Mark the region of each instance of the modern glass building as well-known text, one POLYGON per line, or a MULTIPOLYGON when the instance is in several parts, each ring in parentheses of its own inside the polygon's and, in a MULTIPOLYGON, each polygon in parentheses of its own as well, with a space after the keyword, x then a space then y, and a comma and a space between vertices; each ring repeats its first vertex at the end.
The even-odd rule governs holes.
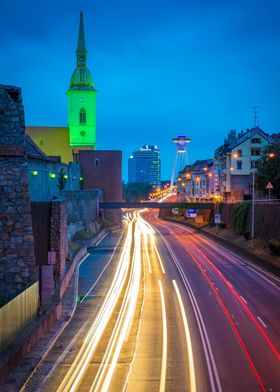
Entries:
POLYGON ((138 150, 133 152, 128 161, 128 183, 147 183, 153 185, 160 186, 161 176, 160 149, 156 146, 145 145, 138 150))

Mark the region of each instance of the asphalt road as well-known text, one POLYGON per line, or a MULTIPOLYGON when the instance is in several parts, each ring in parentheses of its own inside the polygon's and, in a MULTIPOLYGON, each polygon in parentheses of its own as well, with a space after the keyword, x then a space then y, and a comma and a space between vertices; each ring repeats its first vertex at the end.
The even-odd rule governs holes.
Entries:
POLYGON ((183 391, 235 391, 239 392, 270 391, 280 391, 280 280, 255 267, 193 230, 174 223, 159 220, 156 214, 151 212, 143 214, 136 212, 125 217, 126 227, 121 238, 119 233, 106 237, 80 267, 78 305, 72 320, 51 349, 40 366, 26 386, 25 391, 115 391, 143 392, 164 391, 178 392, 183 391))
MULTIPOLYGON (((149 214, 148 218, 158 232, 157 237, 158 246, 166 269, 171 275, 170 266, 176 264, 185 286, 185 292, 188 292, 193 304, 191 313, 196 315, 196 323, 191 330, 192 336, 195 329, 200 331, 200 337, 204 347, 204 357, 208 359, 208 376, 213 390, 236 391, 280 391, 280 280, 262 271, 257 269, 245 260, 240 258, 194 231, 181 225, 159 220, 155 214, 149 214)), ((196 360, 196 352, 194 352, 195 368, 200 369, 200 360, 196 360)))

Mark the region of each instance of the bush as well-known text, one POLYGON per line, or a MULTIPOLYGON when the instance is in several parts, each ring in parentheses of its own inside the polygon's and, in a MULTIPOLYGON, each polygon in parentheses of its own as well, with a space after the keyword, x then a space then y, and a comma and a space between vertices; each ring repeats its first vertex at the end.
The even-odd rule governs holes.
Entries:
POLYGON ((276 254, 280 255, 280 241, 276 240, 277 239, 273 239, 269 241, 269 247, 272 252, 276 254))
POLYGON ((243 235, 246 241, 248 241, 250 238, 250 232, 247 231, 243 233, 243 235))
POLYGON ((234 218, 234 228, 235 232, 237 235, 241 235, 245 233, 246 228, 248 224, 249 215, 250 211, 250 202, 245 202, 241 203, 236 203, 235 205, 234 218))
POLYGON ((219 228, 223 228, 222 229, 226 228, 226 223, 224 222, 222 222, 218 224, 219 228))

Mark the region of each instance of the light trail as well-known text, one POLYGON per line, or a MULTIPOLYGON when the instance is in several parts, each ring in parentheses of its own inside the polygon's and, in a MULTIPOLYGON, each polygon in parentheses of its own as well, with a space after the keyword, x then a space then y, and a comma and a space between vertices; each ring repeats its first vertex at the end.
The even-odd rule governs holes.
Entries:
MULTIPOLYGON (((206 261, 215 271, 222 280, 226 285, 234 296, 242 306, 245 311, 248 315, 263 337, 278 360, 279 362, 280 358, 280 354, 279 352, 273 344, 267 334, 257 321, 257 319, 252 313, 248 307, 246 300, 245 303, 232 285, 231 285, 222 273, 210 259, 199 249, 196 245, 192 244, 193 247, 206 261)), ((190 250, 188 246, 188 250, 190 253, 190 250)), ((191 252, 192 256, 193 258, 193 252, 191 252)), ((178 240, 181 241, 181 239, 178 240)))
POLYGON ((95 350, 98 344, 106 326, 111 316, 117 302, 126 280, 129 268, 130 254, 132 243, 132 222, 129 222, 127 226, 127 235, 121 255, 111 284, 96 318, 92 324, 84 341, 75 359, 60 385, 57 390, 57 392, 61 392, 74 391, 78 390, 79 385, 95 350))
MULTIPOLYGON (((191 251, 191 257, 197 265, 204 277, 214 293, 228 321, 231 326, 236 337, 250 366, 255 377, 262 391, 265 392, 266 389, 256 368, 247 348, 238 330, 235 325, 227 308, 221 296, 218 291, 209 278, 201 266, 198 260, 191 251)), ((190 252, 189 248, 187 248, 182 239, 178 239, 182 244, 188 252, 190 252)), ((239 300, 244 304, 243 301, 239 300)))
POLYGON ((134 239, 135 243, 131 271, 129 281, 119 315, 109 342, 104 355, 100 366, 89 392, 98 391, 108 391, 118 360, 122 347, 133 321, 138 297, 141 273, 141 236, 139 227, 136 223, 134 239))
POLYGON ((205 324, 202 317, 199 306, 189 281, 186 276, 179 262, 170 246, 166 240, 161 233, 157 230, 158 233, 166 247, 173 260, 182 279, 184 285, 188 294, 193 308, 201 339, 205 356, 211 387, 211 391, 214 392, 217 390, 215 384, 215 380, 219 392, 222 392, 222 388, 217 369, 213 353, 205 324))
POLYGON ((176 293, 180 308, 184 326, 187 345, 189 363, 190 375, 190 391, 192 392, 196 392, 196 385, 195 370, 194 363, 192 346, 189 328, 185 310, 183 303, 183 301, 177 284, 175 280, 171 281, 173 282, 174 288, 176 293))
POLYGON ((160 280, 158 281, 159 285, 161 299, 162 313, 163 332, 163 336, 162 357, 161 370, 160 385, 159 392, 165 392, 166 375, 167 361, 167 326, 166 311, 164 295, 163 290, 162 283, 160 280))

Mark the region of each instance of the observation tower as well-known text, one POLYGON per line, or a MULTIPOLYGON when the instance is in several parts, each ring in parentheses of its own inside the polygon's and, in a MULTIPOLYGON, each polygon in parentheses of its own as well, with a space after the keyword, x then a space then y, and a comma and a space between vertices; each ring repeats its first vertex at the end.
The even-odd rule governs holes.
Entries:
POLYGON ((174 183, 174 179, 177 167, 179 172, 181 170, 186 166, 187 162, 188 164, 187 144, 192 140, 189 138, 187 138, 185 134, 179 134, 178 136, 172 139, 172 140, 176 145, 176 151, 175 156, 172 173, 170 187, 171 193, 174 183))

